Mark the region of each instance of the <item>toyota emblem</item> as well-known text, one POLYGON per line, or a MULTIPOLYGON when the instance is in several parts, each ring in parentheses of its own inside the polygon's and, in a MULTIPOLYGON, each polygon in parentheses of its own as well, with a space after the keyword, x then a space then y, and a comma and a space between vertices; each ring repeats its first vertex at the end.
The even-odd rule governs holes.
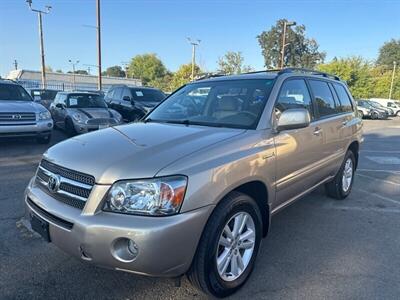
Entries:
POLYGON ((58 191, 60 183, 60 179, 58 175, 53 174, 49 177, 47 185, 49 191, 53 193, 56 193, 58 191))
POLYGON ((17 114, 16 115, 12 115, 11 118, 14 119, 21 119, 22 118, 21 115, 17 114))

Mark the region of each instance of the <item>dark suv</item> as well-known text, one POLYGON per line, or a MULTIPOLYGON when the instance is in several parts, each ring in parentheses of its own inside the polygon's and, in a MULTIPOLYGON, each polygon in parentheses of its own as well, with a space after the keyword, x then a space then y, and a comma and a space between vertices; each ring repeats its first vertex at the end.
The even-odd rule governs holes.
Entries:
POLYGON ((110 108, 114 109, 122 115, 124 120, 129 121, 135 121, 140 119, 165 98, 167 96, 160 90, 155 88, 145 87, 130 87, 122 85, 123 86, 114 86, 109 89, 105 97, 105 100, 110 108))

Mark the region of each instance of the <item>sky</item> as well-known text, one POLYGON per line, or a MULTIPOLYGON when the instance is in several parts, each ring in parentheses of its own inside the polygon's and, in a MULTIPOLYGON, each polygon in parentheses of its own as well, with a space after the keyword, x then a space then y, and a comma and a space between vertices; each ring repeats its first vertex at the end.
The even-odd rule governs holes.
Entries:
MULTIPOLYGON (((371 60, 376 59, 380 46, 392 38, 400 39, 400 1, 330 1, 326 0, 312 1, 211 0, 196 1, 192 0, 101 0, 102 44, 102 57, 103 69, 109 66, 122 64, 138 54, 149 53, 156 53, 170 71, 174 71, 182 64, 191 62, 191 48, 185 37, 192 37, 201 40, 197 54, 197 61, 204 70, 211 71, 216 70, 218 58, 228 51, 241 51, 245 59, 245 63, 257 70, 263 69, 264 63, 256 36, 263 31, 271 28, 279 18, 285 18, 306 26, 306 35, 317 40, 321 50, 327 52, 327 62, 334 57, 343 57, 359 55, 371 60)), ((61 69, 65 72, 72 69, 68 60, 79 60, 78 69, 86 69, 97 62, 96 31, 93 27, 96 21, 95 8, 95 0, 33 0, 33 7, 42 9, 46 5, 52 5, 51 13, 43 17, 46 64, 54 70, 61 69)), ((40 70, 40 59, 37 15, 29 10, 25 0, 0 0, 0 75, 5 76, 13 67, 14 58, 18 61, 19 69, 40 70)), ((95 74, 95 67, 91 67, 91 72, 95 74)))

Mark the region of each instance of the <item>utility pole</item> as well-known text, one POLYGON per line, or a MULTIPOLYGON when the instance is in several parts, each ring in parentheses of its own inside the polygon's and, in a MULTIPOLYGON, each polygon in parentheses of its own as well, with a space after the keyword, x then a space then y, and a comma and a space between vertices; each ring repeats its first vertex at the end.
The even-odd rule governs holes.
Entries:
POLYGON ((101 54, 101 30, 100 11, 100 0, 96 0, 96 6, 97 26, 97 40, 98 60, 98 90, 101 90, 102 88, 102 76, 101 71, 102 73, 101 54))
POLYGON ((45 63, 44 44, 43 39, 42 18, 42 14, 48 14, 50 11, 52 7, 50 6, 45 6, 46 10, 44 11, 32 8, 32 0, 26 0, 31 11, 35 12, 38 14, 39 32, 40 43, 41 61, 41 66, 42 84, 42 88, 45 89, 47 85, 46 80, 45 63))
POLYGON ((15 70, 18 70, 18 63, 16 59, 15 58, 14 63, 15 70))
POLYGON ((294 22, 284 21, 283 28, 282 45, 281 49, 281 53, 280 68, 282 69, 284 68, 284 64, 285 48, 291 43, 286 43, 286 35, 287 27, 295 26, 296 24, 296 22, 294 22))
POLYGON ((194 81, 195 62, 196 51, 196 47, 200 44, 201 40, 197 39, 198 40, 194 40, 189 37, 187 37, 188 42, 192 45, 192 68, 191 77, 191 81, 194 81))
POLYGON ((74 62, 70 59, 69 58, 69 62, 72 66, 73 70, 73 89, 76 90, 75 72, 75 67, 79 62, 79 60, 77 60, 74 62))
POLYGON ((396 69, 396 66, 397 64, 395 60, 393 63, 393 69, 391 83, 389 95, 389 99, 390 101, 392 97, 392 93, 394 81, 396 69))

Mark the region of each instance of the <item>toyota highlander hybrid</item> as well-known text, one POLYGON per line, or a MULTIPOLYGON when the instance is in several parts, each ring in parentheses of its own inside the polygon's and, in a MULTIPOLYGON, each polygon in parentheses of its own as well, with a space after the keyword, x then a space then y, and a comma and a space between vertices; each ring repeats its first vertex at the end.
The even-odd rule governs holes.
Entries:
POLYGON ((39 143, 49 143, 53 126, 53 121, 50 112, 45 107, 38 103, 34 102, 32 98, 23 87, 13 81, 0 79, 0 137, 35 137, 39 143))
POLYGON ((44 155, 35 175, 27 187, 25 198, 32 227, 47 240, 78 259, 103 267, 150 276, 179 277, 186 274, 192 284, 209 295, 223 297, 232 294, 245 283, 254 267, 261 240, 268 233, 272 216, 293 202, 321 185, 325 185, 327 195, 336 199, 345 199, 351 191, 362 139, 362 122, 357 113, 356 105, 345 83, 335 76, 320 72, 289 68, 276 72, 256 72, 239 75, 208 78, 187 84, 171 95, 153 110, 140 122, 113 127, 75 137, 51 147, 44 155))

